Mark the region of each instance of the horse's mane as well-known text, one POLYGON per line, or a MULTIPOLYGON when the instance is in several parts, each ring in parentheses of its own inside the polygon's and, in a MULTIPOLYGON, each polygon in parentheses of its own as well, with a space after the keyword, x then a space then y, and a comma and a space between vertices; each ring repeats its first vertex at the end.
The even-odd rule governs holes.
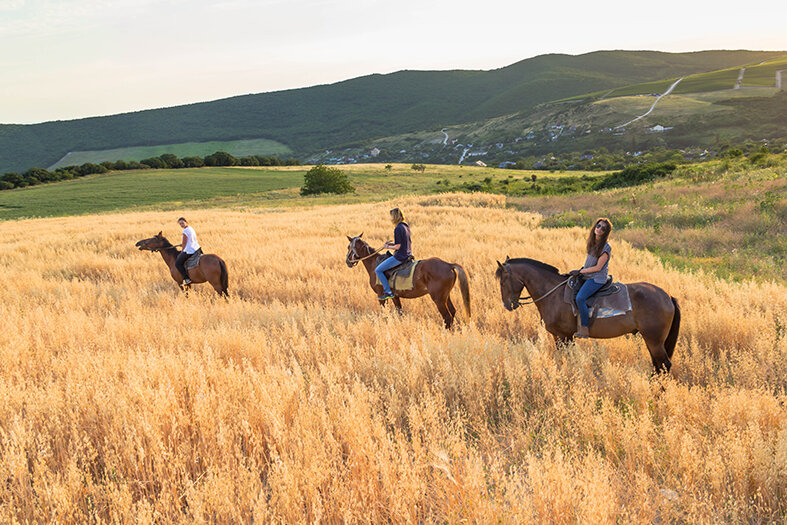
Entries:
MULTIPOLYGON (((563 276, 557 268, 553 266, 540 261, 528 258, 517 258, 515 259, 508 259, 505 263, 527 264, 560 276, 563 276)), ((502 274, 502 268, 498 267, 496 273, 496 277, 500 278, 502 274)))
POLYGON ((162 241, 168 244, 168 246, 164 246, 159 249, 176 249, 177 247, 170 242, 167 238, 162 236, 163 237, 160 237, 162 241))

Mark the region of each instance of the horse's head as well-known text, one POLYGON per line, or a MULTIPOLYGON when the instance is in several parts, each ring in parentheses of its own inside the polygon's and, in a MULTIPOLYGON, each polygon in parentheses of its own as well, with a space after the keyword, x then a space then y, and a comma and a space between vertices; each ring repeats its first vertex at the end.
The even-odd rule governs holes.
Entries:
POLYGON ((170 242, 165 238, 163 237, 162 232, 160 232, 153 237, 146 239, 140 240, 134 245, 137 246, 139 250, 148 250, 152 252, 155 252, 163 248, 168 248, 172 246, 170 242))
POLYGON ((520 306, 519 300, 524 287, 524 283, 520 277, 513 271, 510 263, 510 259, 507 255, 505 263, 497 261, 498 267, 495 274, 500 283, 501 293, 503 305, 508 311, 512 311, 520 306))
POLYGON ((372 250, 366 242, 361 239, 363 232, 361 234, 355 237, 346 236, 349 241, 348 250, 346 258, 346 263, 348 267, 352 268, 364 257, 372 250))

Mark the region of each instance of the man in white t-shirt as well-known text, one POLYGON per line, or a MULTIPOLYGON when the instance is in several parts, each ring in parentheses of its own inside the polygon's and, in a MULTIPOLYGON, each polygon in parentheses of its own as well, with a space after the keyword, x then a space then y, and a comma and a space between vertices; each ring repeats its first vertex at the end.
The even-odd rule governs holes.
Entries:
POLYGON ((189 225, 185 218, 182 217, 178 219, 178 224, 183 228, 182 235, 181 251, 177 257, 175 265, 182 275, 183 279, 182 286, 185 286, 191 283, 185 265, 186 260, 198 251, 201 251, 197 239, 195 230, 189 225))

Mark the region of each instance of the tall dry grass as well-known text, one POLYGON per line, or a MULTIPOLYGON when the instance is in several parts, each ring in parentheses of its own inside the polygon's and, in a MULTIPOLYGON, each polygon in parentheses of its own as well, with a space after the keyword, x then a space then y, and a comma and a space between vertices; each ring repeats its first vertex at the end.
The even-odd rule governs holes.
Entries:
POLYGON ((584 229, 542 230, 533 215, 502 209, 502 197, 462 195, 403 199, 387 203, 251 213, 199 210, 186 213, 207 252, 220 254, 229 264, 231 300, 223 302, 206 286, 187 298, 178 294, 159 256, 135 250, 134 242, 161 230, 177 239, 176 214, 149 213, 5 222, 0 233, 0 512, 2 522, 432 523, 450 522, 555 523, 781 521, 787 517, 787 342, 787 295, 784 284, 736 284, 666 269, 652 256, 613 239, 612 273, 623 281, 645 280, 661 286, 680 300, 684 320, 670 378, 653 382, 648 354, 639 336, 588 342, 557 351, 531 305, 510 314, 503 309, 494 277, 495 259, 527 255, 569 270, 583 262, 584 229), (436 256, 463 264, 470 274, 474 319, 459 314, 460 328, 447 332, 428 298, 404 301, 404 316, 379 308, 363 270, 345 267, 346 234, 360 234, 379 245, 393 234, 386 213, 393 204, 402 207, 412 227, 416 256, 436 256))

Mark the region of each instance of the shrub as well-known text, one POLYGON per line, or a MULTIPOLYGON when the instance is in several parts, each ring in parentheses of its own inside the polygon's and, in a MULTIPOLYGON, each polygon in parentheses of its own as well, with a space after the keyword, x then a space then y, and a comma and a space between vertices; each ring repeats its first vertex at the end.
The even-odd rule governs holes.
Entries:
POLYGON ((411 165, 411 169, 415 171, 420 171, 421 173, 425 172, 426 166, 423 164, 422 164, 415 163, 411 165))
POLYGON ((233 166, 238 164, 238 160, 233 156, 226 152, 218 151, 214 153, 205 157, 204 162, 205 166, 233 166))
POLYGON ((625 187, 642 184, 651 181, 655 179, 664 177, 674 172, 677 166, 672 163, 662 163, 660 164, 646 164, 631 166, 619 172, 613 173, 596 183, 592 188, 596 190, 612 188, 625 187))
POLYGON ((304 185, 300 190, 300 195, 306 195, 324 193, 331 193, 340 194, 353 192, 355 189, 350 183, 348 176, 339 169, 334 167, 329 167, 322 165, 317 165, 310 169, 304 176, 304 185))
POLYGON ((0 180, 0 191, 5 190, 11 189, 15 187, 15 185, 11 183, 4 180, 0 180))
POLYGON ((153 157, 155 158, 141 159, 140 163, 152 169, 161 169, 166 167, 165 163, 158 157, 153 157))
POLYGON ((184 164, 180 158, 173 154, 169 153, 165 153, 159 157, 164 164, 166 168, 175 169, 183 168, 184 164))
POLYGON ((202 167, 204 166, 204 162, 202 158, 198 156, 191 156, 187 157, 183 157, 182 161, 185 167, 189 168, 202 167))

